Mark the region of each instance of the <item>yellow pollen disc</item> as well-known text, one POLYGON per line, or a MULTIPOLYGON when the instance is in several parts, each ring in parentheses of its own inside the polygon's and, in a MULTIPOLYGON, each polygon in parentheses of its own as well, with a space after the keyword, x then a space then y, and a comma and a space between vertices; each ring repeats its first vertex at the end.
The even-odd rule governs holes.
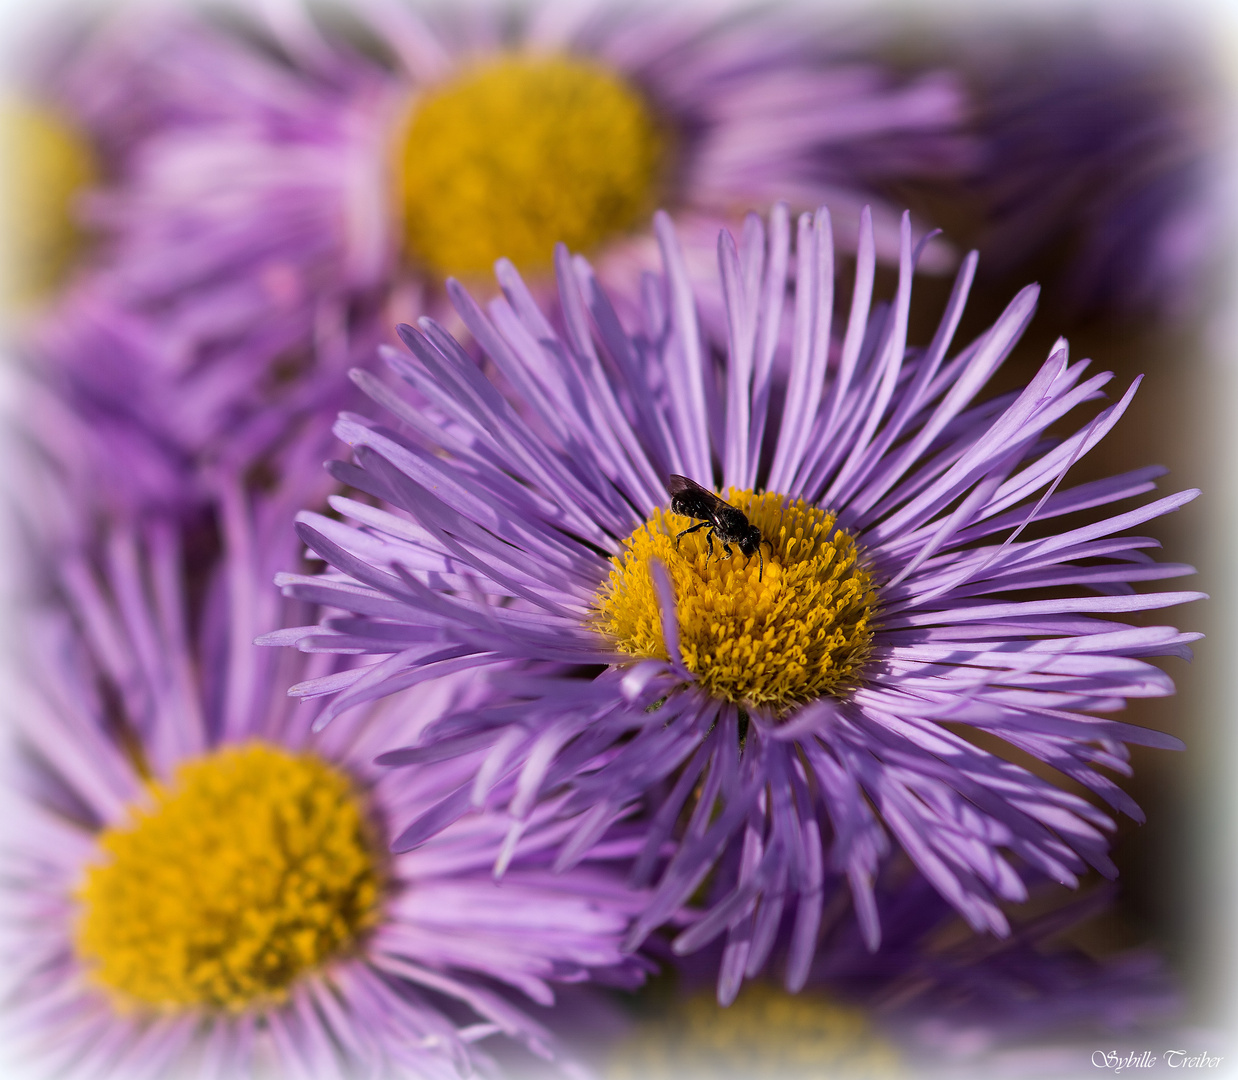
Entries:
POLYGON ((180 765, 171 784, 151 784, 149 804, 131 809, 131 821, 100 834, 101 862, 87 869, 77 895, 82 909, 76 937, 76 951, 94 978, 122 1006, 148 1006, 166 1010, 197 1006, 233 1011, 281 1000, 292 981, 348 950, 377 919, 380 884, 376 848, 360 801, 348 777, 318 759, 257 742, 226 748, 180 765))
POLYGON ((664 142, 649 107, 633 88, 602 66, 575 58, 508 56, 472 68, 418 101, 400 147, 399 176, 407 246, 411 257, 443 275, 489 274, 496 258, 506 256, 524 270, 549 267, 555 243, 561 241, 574 251, 585 251, 641 222, 653 207, 664 142))
POLYGON ((96 180, 98 172, 93 154, 84 138, 56 114, 40 107, 9 102, 0 107, 0 244, 4 265, 4 303, 18 306, 50 293, 62 281, 84 239, 72 216, 77 195, 96 180))
POLYGON ((805 992, 796 996, 765 984, 747 984, 731 1007, 721 1008, 710 994, 700 994, 675 1002, 666 1014, 640 1026, 613 1054, 607 1080, 645 1080, 649 1077, 732 1077, 747 1080, 820 1080, 824 1078, 886 1078, 901 1075, 900 1058, 895 1048, 874 1030, 862 1010, 837 1004, 822 995, 805 992))
POLYGON ((778 494, 731 490, 726 497, 762 532, 763 577, 757 555, 745 558, 734 545, 728 560, 715 536, 710 557, 704 528, 676 542, 674 536, 698 522, 660 508, 629 537, 596 601, 602 630, 614 639, 619 649, 636 657, 668 659, 660 610, 650 571, 650 560, 659 560, 669 572, 675 591, 680 648, 685 666, 712 695, 779 712, 824 696, 841 696, 856 686, 871 651, 876 593, 854 537, 835 526, 834 514, 778 494))

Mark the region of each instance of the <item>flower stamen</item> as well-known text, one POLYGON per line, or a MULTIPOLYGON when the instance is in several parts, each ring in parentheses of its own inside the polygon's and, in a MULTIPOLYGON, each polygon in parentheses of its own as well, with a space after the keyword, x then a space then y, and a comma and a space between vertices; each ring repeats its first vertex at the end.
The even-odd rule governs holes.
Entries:
POLYGON ((44 108, 9 102, 0 109, 0 160, 4 161, 3 197, 0 201, 0 255, 4 261, 3 300, 18 307, 48 295, 62 282, 83 245, 84 235, 74 218, 74 205, 80 193, 97 180, 99 172, 94 153, 84 137, 56 113, 44 108))
POLYGON ((151 784, 149 804, 133 808, 130 822, 104 830, 98 844, 106 860, 88 868, 77 895, 82 907, 75 948, 94 980, 122 1004, 172 1009, 203 1005, 235 1012, 256 1003, 281 1001, 296 978, 347 951, 377 918, 380 884, 376 848, 359 799, 348 777, 316 758, 257 743, 220 750, 180 765, 171 784, 151 784))
POLYGON ((399 151, 400 190, 409 255, 442 275, 488 273, 497 257, 506 256, 524 270, 549 267, 556 241, 576 251, 588 251, 607 238, 635 227, 653 207, 663 156, 663 136, 646 102, 630 85, 602 66, 576 58, 508 56, 472 68, 417 101, 399 151))
POLYGON ((730 490, 726 499, 759 528, 770 549, 761 574, 758 557, 711 558, 701 531, 684 535, 677 545, 674 537, 692 524, 692 520, 660 508, 629 537, 596 601, 602 628, 623 652, 639 657, 668 658, 650 565, 654 559, 666 566, 674 586, 681 653, 684 664, 713 696, 779 713, 824 696, 840 697, 857 685, 871 652, 877 596, 860 548, 848 532, 835 528, 835 514, 774 493, 730 490))
POLYGON ((720 1008, 713 995, 700 993, 674 1002, 660 1017, 637 1027, 633 1035, 618 1046, 608 1069, 608 1080, 635 1080, 651 1076, 777 1077, 781 1080, 833 1077, 867 1080, 903 1075, 900 1054, 859 1008, 838 1003, 812 990, 796 995, 760 983, 748 985, 729 1008, 720 1008))

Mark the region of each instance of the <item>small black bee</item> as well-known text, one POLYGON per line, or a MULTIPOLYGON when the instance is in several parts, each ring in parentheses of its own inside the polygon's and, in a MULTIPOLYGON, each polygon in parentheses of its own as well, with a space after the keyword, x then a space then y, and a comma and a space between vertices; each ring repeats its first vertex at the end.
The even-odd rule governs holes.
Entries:
POLYGON ((687 477, 671 473, 667 487, 672 497, 670 505, 671 512, 702 521, 675 535, 676 547, 681 537, 707 527, 706 537, 709 556, 713 556, 713 539, 716 535, 724 551, 724 559, 732 558, 731 543, 735 544, 747 558, 757 553, 759 560, 759 581, 763 579, 763 564, 762 543, 772 544, 763 537, 759 527, 750 524, 744 513, 687 477))

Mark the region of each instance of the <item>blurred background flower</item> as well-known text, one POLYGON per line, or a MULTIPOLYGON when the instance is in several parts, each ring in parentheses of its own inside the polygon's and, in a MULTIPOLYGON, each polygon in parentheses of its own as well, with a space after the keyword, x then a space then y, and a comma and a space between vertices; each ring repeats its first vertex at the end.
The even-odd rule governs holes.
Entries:
POLYGON ((1132 314, 1150 310, 1171 315, 1199 305, 1201 292, 1209 288, 1206 275, 1221 253, 1215 241, 1232 216, 1209 166, 1219 138, 1208 72, 1194 63, 1183 42, 1118 41, 1084 33, 1040 41, 1021 41, 1017 55, 998 46, 977 53, 982 79, 977 96, 986 151, 976 186, 989 216, 981 244, 995 253, 998 274, 1043 258, 1057 248, 1066 248, 1066 260, 1053 285, 1062 304, 1076 311, 1110 309, 1132 314))
POLYGON ((4 274, 3 293, 5 307, 20 308, 33 304, 55 290, 64 280, 86 241, 76 213, 78 196, 100 180, 94 154, 84 138, 48 106, 6 101, 0 124, 6 170, 3 199, 4 274))
POLYGON ((536 1016, 554 1003, 555 986, 601 979, 611 986, 639 986, 647 965, 620 947, 639 900, 617 868, 637 844, 618 836, 572 874, 550 873, 550 853, 563 830, 547 812, 530 822, 501 887, 490 872, 509 826, 502 815, 473 816, 412 854, 390 857, 385 850, 393 825, 439 794, 449 772, 430 770, 412 786, 374 769, 371 759, 393 739, 410 737, 454 696, 460 705, 475 697, 467 686, 441 682, 416 708, 372 712, 315 739, 285 694, 291 654, 252 648, 254 633, 277 622, 281 602, 268 583, 289 507, 277 498, 253 509, 223 480, 217 491, 223 556, 202 597, 187 596, 183 559, 173 532, 165 527, 113 531, 99 572, 86 552, 68 553, 49 568, 63 604, 26 612, 30 690, 21 696, 17 756, 5 779, 23 793, 6 821, 0 905, 4 946, 5 1040, 46 1075, 152 1077, 193 1067, 194 1075, 228 1077, 273 1074, 461 1076, 492 1067, 485 1045, 495 1036, 510 1038, 546 1060, 560 1056, 552 1034, 536 1016))
MULTIPOLYGON (((1112 890, 1104 888, 1068 903, 1051 900, 1047 912, 1018 918, 1010 938, 976 938, 923 877, 898 864, 888 867, 877 889, 877 903, 886 932, 881 948, 870 953, 841 886, 828 896, 821 951, 801 994, 761 981, 747 984, 730 1007, 720 1007, 709 983, 719 959, 709 951, 667 960, 667 970, 639 993, 629 1006, 635 1023, 625 1037, 611 1042, 601 1056, 609 1077, 765 1077, 776 1080, 816 1077, 993 1076, 985 1055, 992 1050, 1041 1045, 1066 1038, 1154 1038, 1182 1014, 1183 999, 1161 960, 1150 950, 1131 950, 1100 961, 1062 937, 1106 909, 1112 890)), ((1030 879, 1028 885, 1041 902, 1058 891, 1030 879)))
POLYGON ((936 206, 936 218, 956 240, 992 255, 986 274, 1010 286, 1013 274, 1033 272, 1046 282, 1054 306, 1072 319, 1101 316, 1172 318, 1203 314, 1235 220, 1217 163, 1223 140, 1218 72, 1200 61, 1201 46, 1189 26, 1143 12, 1124 22, 1089 16, 1084 9, 1058 20, 1028 18, 1009 25, 984 20, 954 40, 954 60, 969 84, 973 127, 982 144, 974 171, 936 206))
MULTIPOLYGON (((888 257, 898 245, 894 215, 875 190, 884 175, 951 174, 968 161, 973 144, 961 130, 965 104, 956 79, 945 71, 902 75, 850 54, 838 35, 811 33, 774 11, 719 12, 621 4, 539 4, 522 11, 489 5, 426 12, 389 0, 312 12, 297 0, 285 0, 252 13, 222 7, 213 16, 125 7, 99 15, 41 82, 80 134, 46 120, 10 125, 13 159, 25 163, 20 222, 49 236, 43 263, 67 264, 81 223, 97 241, 28 338, 31 362, 84 417, 135 431, 181 475, 184 465, 244 442, 258 461, 278 457, 284 432, 313 416, 321 423, 350 400, 346 368, 370 362, 376 342, 428 309, 442 312, 445 274, 488 278, 492 261, 505 254, 537 277, 558 239, 597 254, 601 271, 621 297, 635 297, 656 252, 643 227, 657 205, 679 216, 693 265, 711 266, 718 227, 752 205, 783 197, 806 209, 829 200, 837 216, 853 222, 862 204, 877 201, 879 250, 888 257)), ((930 244, 923 261, 948 266, 952 253, 940 242, 930 244)), ((720 325, 721 299, 714 289, 702 295, 720 325)), ((167 484, 150 497, 166 503, 178 494, 167 484)))

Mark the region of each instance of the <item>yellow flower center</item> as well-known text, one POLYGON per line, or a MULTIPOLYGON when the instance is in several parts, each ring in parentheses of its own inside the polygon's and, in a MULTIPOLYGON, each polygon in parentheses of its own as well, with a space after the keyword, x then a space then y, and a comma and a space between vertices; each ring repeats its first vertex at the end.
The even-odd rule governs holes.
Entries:
POLYGON ((80 192, 97 179, 98 172, 93 154, 84 137, 53 112, 36 106, 7 102, 0 111, 0 152, 3 192, 0 196, 0 250, 4 263, 3 299, 6 305, 22 305, 50 293, 63 279, 84 239, 73 218, 73 203, 80 192))
POLYGON ((362 806, 348 777, 316 758, 257 743, 223 749, 181 765, 169 785, 151 783, 149 805, 132 808, 131 823, 106 829, 98 841, 105 860, 87 870, 77 896, 82 906, 75 947, 94 978, 122 1004, 166 1009, 202 1006, 237 1011, 256 1003, 278 1002, 296 978, 348 950, 377 918, 380 883, 376 846, 362 806))
POLYGON ((585 251, 639 223, 652 208, 663 154, 663 139, 648 105, 632 87, 601 66, 577 58, 508 56, 472 68, 418 101, 400 148, 399 181, 409 255, 439 274, 488 274, 497 258, 505 255, 524 270, 550 266, 555 242, 563 241, 574 251, 585 251))
POLYGON ((675 536, 697 522, 660 508, 629 537, 597 599, 601 627, 625 653, 644 658, 668 659, 659 605, 650 570, 651 559, 667 567, 675 592, 680 648, 685 666, 713 696, 780 712, 824 696, 841 696, 857 685, 871 650, 876 593, 854 537, 835 526, 835 515, 780 494, 730 490, 727 497, 762 533, 761 556, 744 557, 733 544, 729 560, 715 536, 711 556, 707 528, 675 540, 675 536))
POLYGON ((699 994, 677 1002, 655 1021, 641 1025, 613 1054, 607 1080, 644 1080, 649 1077, 733 1077, 748 1080, 816 1080, 827 1077, 866 1078, 891 1077, 901 1074, 899 1055, 892 1045, 875 1032, 862 1010, 839 1005, 821 995, 810 993, 794 995, 764 984, 749 984, 730 1007, 721 1009, 711 995, 699 994))

